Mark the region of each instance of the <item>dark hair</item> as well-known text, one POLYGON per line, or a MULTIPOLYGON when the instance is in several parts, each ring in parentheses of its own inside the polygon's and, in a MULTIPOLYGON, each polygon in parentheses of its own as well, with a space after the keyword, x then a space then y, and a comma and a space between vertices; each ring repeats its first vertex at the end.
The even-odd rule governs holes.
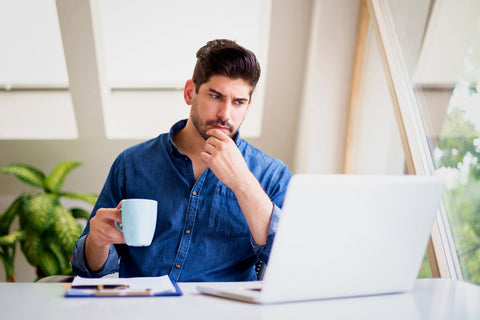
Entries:
POLYGON ((223 39, 218 39, 207 42, 207 44, 198 50, 196 54, 197 60, 194 70, 192 79, 196 86, 197 93, 202 84, 209 81, 212 76, 219 75, 225 76, 234 79, 242 79, 251 85, 253 91, 257 83, 260 76, 260 66, 253 52, 250 51, 239 45, 234 41, 223 39))

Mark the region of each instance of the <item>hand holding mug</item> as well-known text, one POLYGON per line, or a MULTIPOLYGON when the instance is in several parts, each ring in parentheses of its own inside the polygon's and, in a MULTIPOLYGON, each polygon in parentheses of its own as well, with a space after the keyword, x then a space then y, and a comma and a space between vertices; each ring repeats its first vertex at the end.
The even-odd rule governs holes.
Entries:
POLYGON ((157 201, 148 199, 126 199, 122 201, 120 209, 122 213, 122 225, 115 221, 115 226, 124 234, 125 241, 128 246, 148 246, 151 244, 155 231, 157 215, 157 201))

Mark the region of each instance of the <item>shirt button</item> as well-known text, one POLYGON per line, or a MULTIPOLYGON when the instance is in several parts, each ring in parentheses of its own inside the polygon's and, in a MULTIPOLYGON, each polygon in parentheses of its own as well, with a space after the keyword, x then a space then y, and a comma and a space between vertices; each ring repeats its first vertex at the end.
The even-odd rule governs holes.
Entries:
POLYGON ((187 161, 190 159, 188 157, 184 157, 184 160, 187 161))
POLYGON ((191 232, 188 228, 185 232, 186 234, 190 234, 191 232))
POLYGON ((175 267, 176 269, 180 269, 181 266, 178 264, 176 264, 175 267))
POLYGON ((192 193, 194 196, 197 195, 197 191, 193 191, 192 193))

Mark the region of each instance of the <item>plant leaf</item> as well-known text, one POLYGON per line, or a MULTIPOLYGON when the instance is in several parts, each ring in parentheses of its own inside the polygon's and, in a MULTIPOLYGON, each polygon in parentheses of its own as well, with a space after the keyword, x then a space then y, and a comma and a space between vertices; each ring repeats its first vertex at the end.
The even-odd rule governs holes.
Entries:
POLYGON ((24 216, 26 221, 33 229, 39 233, 43 232, 49 228, 53 222, 52 215, 55 206, 58 202, 58 196, 54 194, 43 193, 45 194, 39 194, 26 201, 25 200, 24 212, 24 216))
POLYGON ((83 219, 88 220, 90 216, 90 212, 87 211, 83 209, 79 208, 71 208, 70 210, 72 214, 75 219, 83 219))
POLYGON ((22 240, 24 236, 24 232, 22 231, 16 231, 9 234, 1 236, 0 237, 0 245, 12 246, 15 245, 16 242, 22 240))
POLYGON ((13 163, 15 164, 10 164, 0 169, 0 174, 12 174, 22 181, 28 184, 36 187, 43 188, 44 186, 45 176, 42 172, 35 168, 31 166, 23 164, 13 163))
POLYGON ((11 205, 0 217, 0 235, 4 235, 8 233, 12 222, 17 215, 19 216, 23 209, 23 204, 24 198, 23 194, 16 199, 14 201, 11 205))
POLYGON ((61 274, 64 275, 73 275, 72 267, 69 264, 68 267, 67 267, 61 271, 61 274))
POLYGON ((56 193, 59 191, 63 184, 65 178, 68 173, 73 169, 81 165, 81 162, 70 162, 66 161, 68 162, 63 162, 59 164, 45 180, 44 186, 46 190, 56 193))
POLYGON ((66 208, 61 205, 56 205, 54 212, 54 222, 52 228, 53 232, 57 238, 59 244, 65 252, 71 253, 73 250, 76 242, 80 236, 82 232, 82 227, 75 219, 66 208))
POLYGON ((38 265, 43 272, 44 272, 46 276, 58 275, 59 274, 61 270, 59 264, 56 259, 55 255, 49 250, 46 250, 41 254, 38 265))
POLYGON ((39 262, 40 256, 43 250, 42 244, 42 240, 41 236, 37 233, 28 225, 25 229, 25 235, 24 240, 22 243, 21 249, 30 265, 37 266, 39 262))
POLYGON ((66 253, 64 252, 63 251, 61 247, 55 240, 50 238, 48 242, 48 247, 55 257, 58 263, 59 267, 60 273, 63 273, 63 270, 67 269, 69 266, 69 259, 66 253))
POLYGON ((95 205, 96 201, 97 201, 98 197, 96 194, 90 193, 80 193, 64 192, 66 193, 61 193, 61 196, 63 196, 67 198, 72 199, 82 200, 92 205, 95 205))

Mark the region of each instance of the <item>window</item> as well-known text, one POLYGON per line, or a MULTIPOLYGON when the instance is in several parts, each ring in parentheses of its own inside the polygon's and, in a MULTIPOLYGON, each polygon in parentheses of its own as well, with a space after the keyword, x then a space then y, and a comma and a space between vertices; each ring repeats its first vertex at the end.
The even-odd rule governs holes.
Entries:
POLYGON ((189 109, 185 104, 183 98, 183 87, 186 80, 191 78, 196 59, 195 52, 208 41, 217 38, 228 38, 236 41, 254 52, 259 60, 262 68, 262 75, 253 96, 255 107, 251 111, 242 128, 242 136, 255 137, 260 136, 262 119, 268 37, 269 33, 270 0, 225 1, 219 0, 180 0, 176 1, 144 0, 136 1, 100 0, 99 6, 101 33, 103 41, 107 82, 112 91, 109 103, 104 105, 106 132, 107 137, 113 139, 138 138, 142 139, 155 136, 162 132, 167 132, 174 121, 188 117, 189 109))
POLYGON ((68 78, 56 9, 55 0, 20 0, 18 1, 1 1, 0 14, 0 30, 2 42, 2 49, 0 55, 0 139, 76 139, 78 135, 72 101, 68 89, 68 78))
POLYGON ((348 173, 361 174, 403 174, 405 170, 405 159, 403 153, 401 141, 390 96, 385 73, 383 69, 378 43, 371 25, 369 25, 365 41, 365 49, 361 83, 359 84, 358 105, 359 112, 355 120, 355 130, 350 133, 355 141, 352 145, 348 173))
POLYGON ((0 139, 96 139, 105 137, 111 139, 141 139, 150 138, 167 131, 176 120, 188 117, 189 109, 183 101, 183 83, 191 77, 197 49, 213 38, 227 38, 235 40, 255 52, 264 71, 253 97, 255 105, 242 128, 242 137, 259 137, 261 130, 266 73, 271 0, 248 0, 239 2, 212 0, 184 0, 172 1, 158 0, 120 1, 110 0, 90 1, 20 0, 16 1, 3 1, 0 5, 0 28, 5 49, 0 51, 0 139))
POLYGON ((413 77, 415 94, 426 130, 430 153, 433 160, 435 174, 447 177, 447 189, 444 195, 445 210, 455 249, 454 261, 458 261, 457 272, 466 281, 480 284, 480 92, 480 3, 476 1, 440 1, 435 4, 413 77))
MULTIPOLYGON (((480 93, 480 2, 464 0, 410 1, 388 0, 365 0, 364 7, 363 23, 371 22, 371 28, 364 27, 359 34, 356 63, 352 93, 349 136, 353 141, 347 142, 346 172, 361 172, 361 149, 362 136, 366 131, 361 122, 371 121, 372 114, 367 114, 373 102, 376 108, 393 108, 403 150, 406 171, 410 173, 444 176, 447 182, 447 188, 433 228, 427 252, 431 273, 425 260, 419 276, 451 277, 480 284, 480 93), (375 54, 375 39, 378 43, 379 55, 383 63, 380 67, 375 54), (386 102, 384 96, 386 86, 389 90, 390 102, 386 102), (378 82, 372 81, 372 74, 377 74, 378 82), (381 78, 381 69, 385 77, 381 78)), ((379 122, 385 119, 387 112, 382 110, 380 117, 379 122)), ((372 158, 382 159, 382 153, 376 152, 372 158)), ((385 150, 386 139, 379 146, 385 150)))

